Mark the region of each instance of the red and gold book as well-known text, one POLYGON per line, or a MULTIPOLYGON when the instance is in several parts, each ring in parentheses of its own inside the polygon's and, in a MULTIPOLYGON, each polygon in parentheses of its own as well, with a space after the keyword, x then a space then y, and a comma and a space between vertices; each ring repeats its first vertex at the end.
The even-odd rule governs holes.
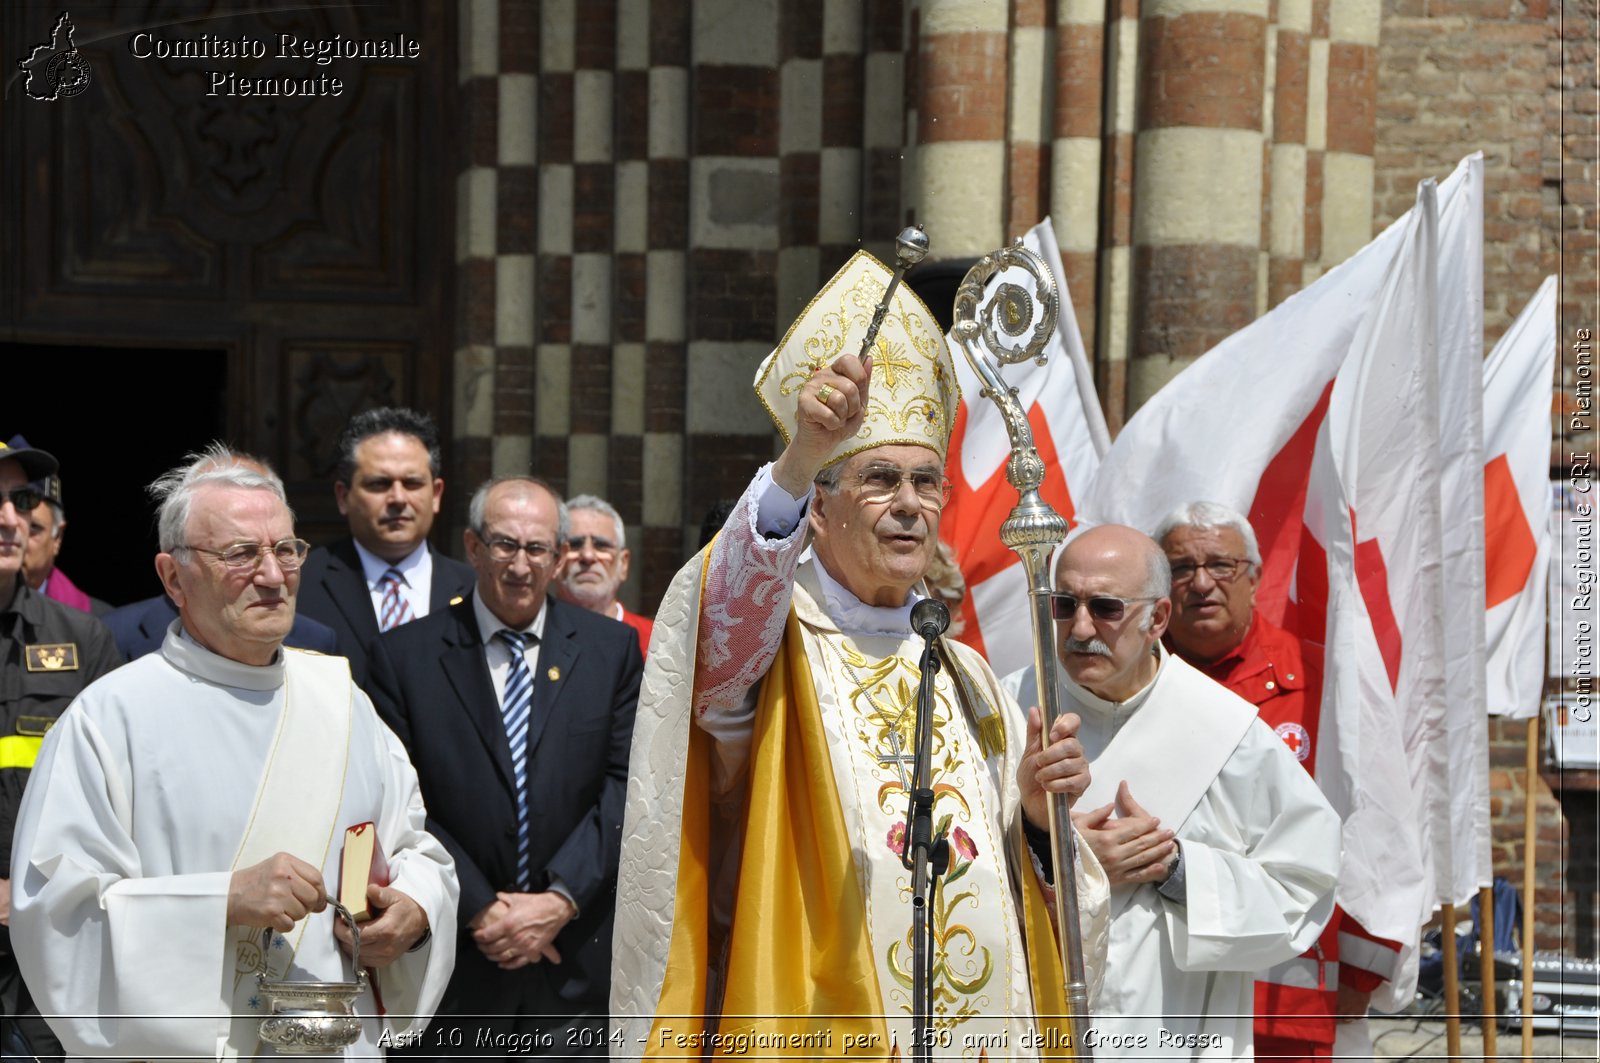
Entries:
POLYGON ((348 909, 357 922, 369 921, 376 914, 368 903, 368 884, 389 885, 391 874, 385 854, 378 842, 377 827, 370 821, 349 827, 346 831, 341 857, 339 893, 339 902, 348 909))

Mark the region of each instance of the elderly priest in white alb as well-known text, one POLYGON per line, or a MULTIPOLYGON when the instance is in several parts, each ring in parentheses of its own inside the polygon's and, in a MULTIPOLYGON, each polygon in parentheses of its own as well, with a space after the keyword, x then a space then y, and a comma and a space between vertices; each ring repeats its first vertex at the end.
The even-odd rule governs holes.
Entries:
POLYGON ((369 887, 369 899, 380 911, 362 932, 361 962, 375 970, 384 1013, 370 989, 355 1001, 363 1030, 351 1056, 380 1056, 383 1045, 425 1025, 452 971, 458 885, 448 854, 424 829, 424 809, 406 752, 351 681, 345 659, 283 649, 306 543, 293 537, 292 519, 278 478, 231 461, 220 450, 173 471, 152 487, 161 500, 157 571, 180 612, 160 650, 112 673, 83 692, 46 737, 23 805, 14 845, 12 938, 21 969, 40 1009, 73 1057, 153 1060, 271 1055, 259 1038, 262 1010, 255 974, 263 957, 272 979, 353 981, 324 891, 336 889, 345 829, 373 821, 391 871, 390 885, 369 887))
MULTIPOLYGON (((1079 833, 1103 864, 1112 884, 1108 976, 1093 1016, 1093 1047, 1097 1058, 1251 1059, 1254 972, 1292 958, 1312 945, 1331 915, 1340 855, 1340 821, 1317 788, 1251 704, 1165 651, 1160 641, 1170 615, 1170 568, 1158 544, 1133 528, 1103 524, 1072 539, 1059 557, 1053 602, 1066 708, 1081 716, 1080 737, 1091 764, 1092 782, 1073 813, 1079 833)), ((1025 690, 1033 683, 1031 667, 1018 675, 1025 690)))

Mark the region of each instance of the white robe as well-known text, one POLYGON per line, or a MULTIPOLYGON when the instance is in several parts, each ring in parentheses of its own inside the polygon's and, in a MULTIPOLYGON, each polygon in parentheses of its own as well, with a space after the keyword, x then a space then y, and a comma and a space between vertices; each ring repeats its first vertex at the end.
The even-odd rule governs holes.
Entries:
MULTIPOLYGON (((1094 790, 1076 804, 1078 814, 1109 803, 1119 781, 1100 770, 1101 757, 1138 712, 1164 698, 1181 713, 1225 719, 1240 712, 1250 717, 1237 742, 1193 807, 1163 820, 1163 828, 1175 828, 1183 853, 1187 900, 1180 905, 1148 885, 1114 887, 1106 977, 1090 1020, 1096 1058, 1252 1058, 1255 972, 1299 955, 1313 944, 1330 917, 1340 858, 1340 821, 1309 776, 1249 704, 1160 649, 1161 669, 1153 683, 1123 704, 1106 702, 1062 676, 1063 709, 1081 715, 1080 739, 1091 762, 1094 790)), ((1204 737, 1165 727, 1157 734, 1128 733, 1141 746, 1118 749, 1132 797, 1153 814, 1163 802, 1162 781, 1176 777, 1204 737)), ((1009 689, 1033 690, 1032 666, 1006 680, 1009 689)))
MULTIPOLYGON (((283 707, 285 668, 294 668, 301 651, 284 651, 267 667, 252 667, 217 656, 175 633, 163 648, 116 671, 85 689, 46 736, 20 812, 12 868, 12 944, 32 995, 71 1056, 132 1059, 272 1054, 258 1042, 259 1017, 240 942, 261 940, 261 932, 225 925, 232 864, 243 840, 283 707), (245 1014, 231 1015, 234 999, 244 1000, 245 1014)), ((374 820, 391 866, 392 886, 422 905, 432 931, 432 941, 381 970, 379 988, 389 1018, 378 1019, 370 989, 355 1002, 364 1029, 347 1055, 371 1057, 408 1029, 420 1030, 435 1009, 452 969, 458 886, 449 854, 424 828, 425 813, 413 769, 402 746, 353 683, 349 754, 338 810, 320 870, 330 891, 337 887, 343 829, 374 820)), ((350 981, 354 976, 333 935, 331 908, 304 921, 289 980, 350 981)))

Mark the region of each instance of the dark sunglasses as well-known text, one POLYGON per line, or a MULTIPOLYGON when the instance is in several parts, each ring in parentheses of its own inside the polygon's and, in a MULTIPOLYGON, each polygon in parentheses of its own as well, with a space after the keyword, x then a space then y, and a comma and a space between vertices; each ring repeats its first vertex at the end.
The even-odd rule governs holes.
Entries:
POLYGON ((1080 605, 1085 606, 1094 620, 1109 622, 1119 621, 1123 618, 1130 603, 1157 600, 1152 596, 1126 598, 1104 595, 1095 596, 1084 599, 1072 594, 1054 593, 1050 595, 1052 620, 1070 622, 1075 619, 1080 605))
POLYGON ((44 499, 43 493, 29 485, 12 489, 8 492, 0 492, 0 505, 3 505, 8 498, 19 514, 29 513, 39 505, 44 499))

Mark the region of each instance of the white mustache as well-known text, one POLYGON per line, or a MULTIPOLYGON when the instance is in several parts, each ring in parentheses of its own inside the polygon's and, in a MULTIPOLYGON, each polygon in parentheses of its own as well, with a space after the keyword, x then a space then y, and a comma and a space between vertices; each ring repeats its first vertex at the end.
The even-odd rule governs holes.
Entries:
POLYGON ((1086 640, 1080 640, 1073 638, 1068 638, 1065 649, 1070 653, 1083 653, 1103 656, 1108 658, 1112 656, 1109 646, 1103 641, 1097 638, 1086 640))

